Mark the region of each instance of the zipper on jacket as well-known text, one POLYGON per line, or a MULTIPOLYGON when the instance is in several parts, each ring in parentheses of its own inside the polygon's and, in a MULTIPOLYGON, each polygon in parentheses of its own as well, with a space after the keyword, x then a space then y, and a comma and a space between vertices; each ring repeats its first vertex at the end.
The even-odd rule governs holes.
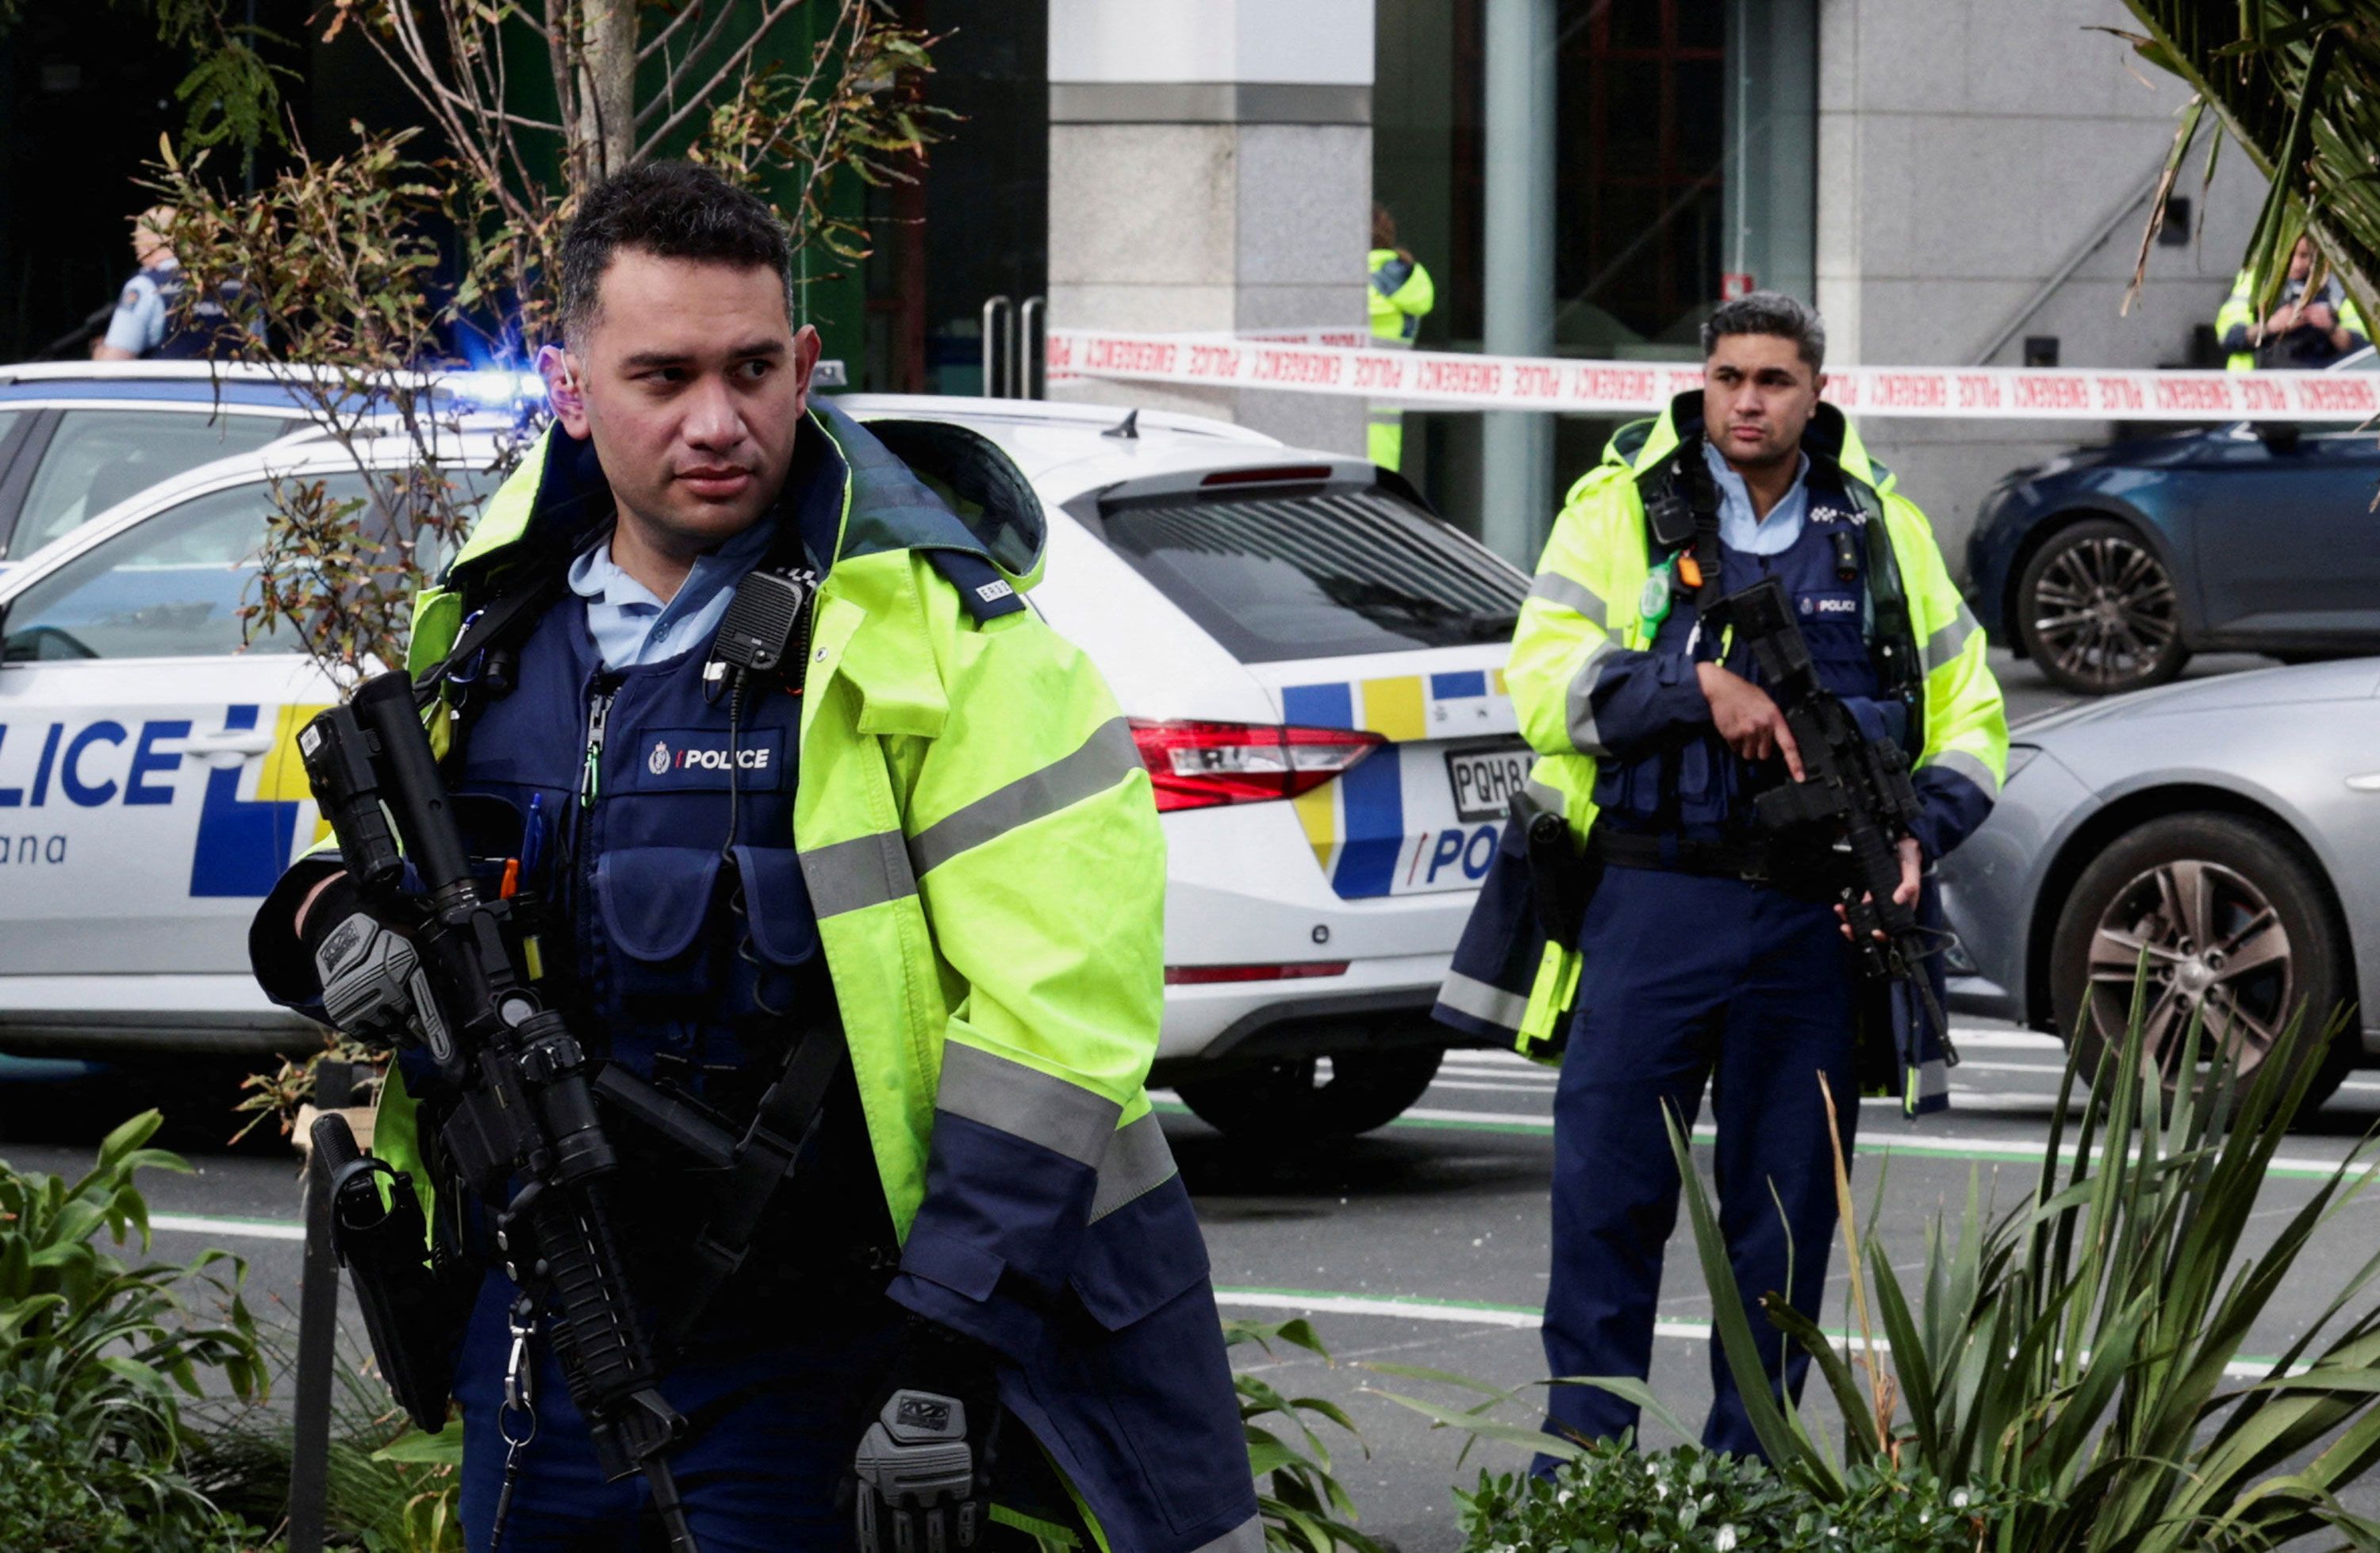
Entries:
POLYGON ((600 764, 603 748, 609 712, 616 693, 616 686, 599 677, 596 681, 589 716, 585 765, 582 778, 581 807, 591 806, 600 795, 600 764))

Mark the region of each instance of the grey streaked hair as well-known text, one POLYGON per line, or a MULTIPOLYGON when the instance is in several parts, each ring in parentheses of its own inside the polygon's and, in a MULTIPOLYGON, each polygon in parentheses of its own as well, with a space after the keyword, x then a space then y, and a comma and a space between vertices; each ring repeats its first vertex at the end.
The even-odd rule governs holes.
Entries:
POLYGON ((1721 336, 1764 334, 1793 340, 1801 356, 1815 373, 1823 370, 1826 343, 1825 325, 1815 309, 1782 292, 1761 290, 1722 304, 1703 322, 1699 336, 1706 359, 1714 353, 1721 336))

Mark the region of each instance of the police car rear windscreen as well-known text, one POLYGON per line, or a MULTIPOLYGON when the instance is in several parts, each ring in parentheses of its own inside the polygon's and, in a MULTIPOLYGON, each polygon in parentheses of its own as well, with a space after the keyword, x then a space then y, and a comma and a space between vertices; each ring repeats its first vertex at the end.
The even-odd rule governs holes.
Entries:
POLYGON ((1258 662, 1498 642, 1510 639, 1528 584, 1525 576, 1463 533, 1384 489, 1312 485, 1276 494, 1173 495, 1101 504, 1106 537, 1115 551, 1243 662, 1258 662))

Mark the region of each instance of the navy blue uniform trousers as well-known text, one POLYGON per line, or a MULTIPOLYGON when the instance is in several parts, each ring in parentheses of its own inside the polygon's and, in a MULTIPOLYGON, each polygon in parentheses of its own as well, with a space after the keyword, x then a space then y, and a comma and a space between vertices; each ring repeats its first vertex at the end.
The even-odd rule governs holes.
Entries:
MULTIPOLYGON (((1665 1248, 1677 1219, 1680 1183, 1662 1117, 1668 1106, 1691 1128, 1708 1079, 1716 1113, 1717 1196, 1734 1275, 1773 1380, 1781 1373, 1797 1398, 1807 1362, 1759 1313, 1764 1293, 1788 1291, 1796 1309, 1816 1316, 1838 1216, 1821 1074, 1832 1087, 1847 1158, 1858 1110, 1853 1074, 1853 965, 1831 907, 1741 880, 1609 867, 1585 916, 1579 1002, 1557 1087, 1551 1273, 1542 1340, 1553 1377, 1647 1377, 1665 1248)), ((1589 1438, 1616 1436, 1638 1424, 1638 1408, 1598 1388, 1552 1387, 1548 1430, 1589 1438)), ((1717 1341, 1709 1345, 1715 1400, 1703 1434, 1706 1447, 1745 1455, 1760 1450, 1717 1341)))
MULTIPOLYGON (((661 1389, 686 1413, 722 1397, 745 1396, 720 1426, 704 1430, 669 1456, 696 1543, 706 1553, 839 1553, 852 1545, 852 1522, 836 1499, 864 1427, 863 1411, 891 1355, 901 1313, 882 1300, 840 1322, 803 1316, 772 1343, 726 1343, 714 1357, 697 1352, 669 1370, 661 1389)), ((650 1500, 643 1475, 605 1483, 582 1416, 572 1403, 544 1330, 534 1341, 537 1428, 523 1451, 522 1471, 504 1530, 504 1553, 628 1553, 650 1545, 639 1523, 650 1500)), ((455 1388, 466 1431, 459 1511, 470 1553, 489 1549, 507 1454, 497 1417, 509 1344, 507 1309, 514 1288, 499 1272, 488 1276, 462 1346, 455 1388)))

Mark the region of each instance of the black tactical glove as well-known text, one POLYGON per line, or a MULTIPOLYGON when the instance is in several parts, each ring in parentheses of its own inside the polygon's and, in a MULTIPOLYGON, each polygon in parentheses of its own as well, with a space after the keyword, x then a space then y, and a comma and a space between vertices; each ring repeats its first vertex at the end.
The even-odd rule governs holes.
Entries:
POLYGON ((924 1320, 914 1319, 903 1338, 855 1455, 856 1546, 861 1553, 957 1553, 979 1546, 989 1531, 991 1475, 1002 1422, 990 1353, 980 1346, 924 1320))
POLYGON ((323 1009, 336 1028, 368 1043, 392 1046, 417 1035, 441 1059, 450 1045, 414 945, 364 912, 355 911, 339 919, 318 938, 307 926, 322 986, 323 1009))

